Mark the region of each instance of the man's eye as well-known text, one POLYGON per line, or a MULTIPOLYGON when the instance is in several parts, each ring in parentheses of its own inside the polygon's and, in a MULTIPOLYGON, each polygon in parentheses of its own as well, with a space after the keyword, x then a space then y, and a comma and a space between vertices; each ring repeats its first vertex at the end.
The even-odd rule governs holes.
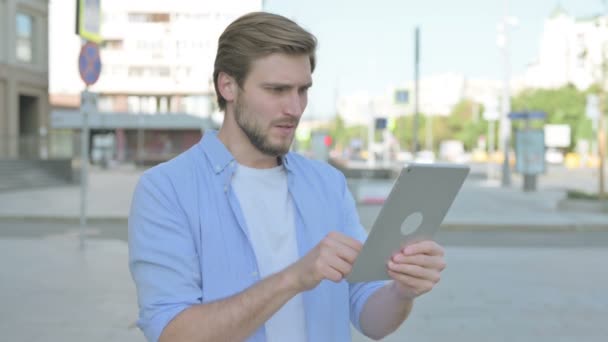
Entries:
POLYGON ((284 87, 275 87, 271 88, 271 91, 275 93, 281 93, 285 91, 287 89, 284 87))

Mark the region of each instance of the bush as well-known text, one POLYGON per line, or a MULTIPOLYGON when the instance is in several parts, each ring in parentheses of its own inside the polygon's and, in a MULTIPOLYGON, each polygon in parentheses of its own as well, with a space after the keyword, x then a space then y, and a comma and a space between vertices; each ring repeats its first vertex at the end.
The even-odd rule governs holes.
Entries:
POLYGON ((567 193, 567 198, 570 199, 575 199, 594 200, 599 200, 599 198, 598 194, 585 192, 576 190, 568 190, 567 193))

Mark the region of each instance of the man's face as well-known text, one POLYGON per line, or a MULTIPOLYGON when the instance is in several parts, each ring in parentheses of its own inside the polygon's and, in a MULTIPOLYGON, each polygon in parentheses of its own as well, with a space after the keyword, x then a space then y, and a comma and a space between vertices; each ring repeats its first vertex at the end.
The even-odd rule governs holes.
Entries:
POLYGON ((266 155, 279 156, 287 153, 292 143, 299 120, 307 104, 307 92, 312 84, 310 61, 308 55, 294 56, 282 54, 273 54, 256 60, 252 63, 251 70, 237 96, 235 103, 234 115, 238 125, 248 138, 254 147, 266 155))

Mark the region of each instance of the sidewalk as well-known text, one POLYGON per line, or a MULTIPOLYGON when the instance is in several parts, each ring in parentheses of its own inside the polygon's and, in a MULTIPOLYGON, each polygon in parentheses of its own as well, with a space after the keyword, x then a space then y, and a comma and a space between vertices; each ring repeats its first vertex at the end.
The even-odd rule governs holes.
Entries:
MULTIPOLYGON (((467 180, 447 215, 442 226, 447 229, 496 229, 529 230, 533 229, 550 230, 608 230, 608 214, 557 210, 557 204, 565 195, 565 190, 559 186, 564 181, 551 174, 539 179, 538 191, 525 193, 521 189, 521 178, 514 174, 511 188, 502 188, 496 180, 490 181, 475 174, 467 180)), ((10 192, 0 192, 0 219, 39 220, 49 220, 78 222, 80 215, 80 187, 72 185, 10 192)), ((87 216, 89 221, 127 221, 133 191, 142 171, 131 169, 109 170, 94 170, 90 172, 87 207, 87 216)), ((393 182, 385 180, 350 180, 349 184, 357 201, 363 225, 370 228, 382 204, 369 204, 369 199, 381 199, 386 197, 393 182)), ((581 175, 577 175, 575 179, 567 180, 569 184, 580 182, 581 175)))
POLYGON ((42 239, 8 239, 0 238, 0 267, 2 271, 2 281, 0 281, 0 299, 2 303, 0 310, 0 329, 3 341, 63 341, 67 342, 86 341, 90 342, 103 341, 145 341, 144 337, 135 326, 137 318, 137 302, 134 285, 130 278, 127 264, 128 254, 125 241, 111 240, 88 240, 85 250, 80 250, 77 238, 73 236, 56 236, 42 239))

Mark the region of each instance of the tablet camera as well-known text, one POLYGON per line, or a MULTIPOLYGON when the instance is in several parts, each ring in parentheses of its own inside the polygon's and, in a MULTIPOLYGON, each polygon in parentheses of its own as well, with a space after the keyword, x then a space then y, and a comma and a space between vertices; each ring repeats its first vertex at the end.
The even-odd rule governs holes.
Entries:
POLYGON ((423 215, 419 212, 415 212, 406 217, 401 226, 401 231, 402 235, 406 236, 411 234, 415 232, 420 226, 421 225, 423 220, 423 215))

